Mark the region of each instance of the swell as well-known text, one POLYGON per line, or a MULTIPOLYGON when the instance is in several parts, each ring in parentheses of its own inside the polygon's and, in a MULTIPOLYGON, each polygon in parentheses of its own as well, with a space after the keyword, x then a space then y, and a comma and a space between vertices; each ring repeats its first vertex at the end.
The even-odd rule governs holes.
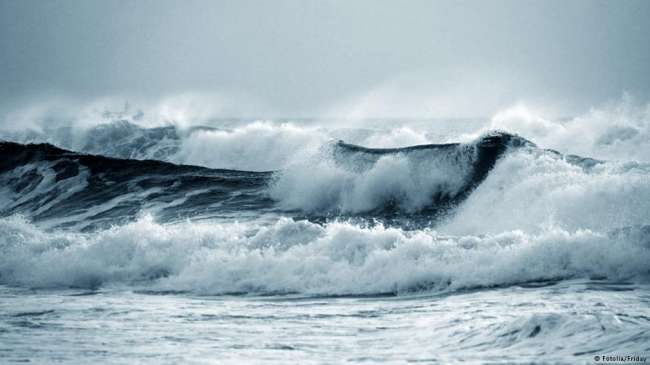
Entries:
POLYGON ((128 160, 76 153, 45 144, 0 143, 0 154, 5 157, 0 163, 0 217, 21 214, 42 226, 89 230, 132 221, 141 213, 148 212, 161 222, 171 222, 188 218, 196 219, 258 217, 267 213, 293 216, 319 222, 344 219, 351 219, 364 224, 376 220, 392 226, 417 229, 442 224, 462 233, 470 226, 476 227, 472 233, 495 232, 501 229, 534 228, 541 222, 557 219, 574 229, 598 227, 603 224, 613 229, 636 224, 648 224, 644 219, 650 209, 642 198, 650 195, 650 167, 644 164, 606 162, 540 149, 522 137, 500 132, 491 132, 469 143, 435 144, 386 149, 368 148, 340 142, 325 144, 316 154, 296 155, 297 161, 281 171, 257 172, 212 169, 150 160, 128 160), (487 213, 491 216, 490 224, 483 218, 487 213))
POLYGON ((0 154, 4 157, 0 163, 1 198, 3 202, 0 215, 24 214, 36 222, 46 222, 50 226, 80 225, 84 230, 131 221, 143 210, 155 212, 157 218, 166 221, 196 216, 206 217, 227 215, 245 208, 262 211, 270 206, 271 202, 265 196, 264 191, 271 173, 216 170, 193 166, 179 165, 153 160, 130 160, 75 153, 46 144, 31 144, 25 145, 4 141, 0 146, 0 154))
POLYGON ((423 145, 392 149, 372 149, 340 142, 328 146, 326 155, 320 156, 348 176, 331 176, 321 181, 310 176, 308 181, 292 181, 296 174, 313 171, 313 165, 273 172, 253 172, 211 169, 203 167, 173 164, 155 160, 131 160, 71 152, 48 144, 21 144, 10 142, 0 143, 0 154, 6 157, 0 163, 0 180, 3 186, 0 196, 3 202, 0 215, 22 214, 34 221, 55 227, 99 228, 132 220, 145 209, 162 221, 195 217, 203 218, 232 216, 247 211, 257 215, 276 208, 315 219, 324 216, 338 216, 349 213, 366 217, 389 217, 417 211, 421 216, 431 218, 458 205, 484 180, 499 158, 510 148, 533 145, 522 138, 503 133, 492 133, 470 144, 423 145), (388 174, 405 174, 406 181, 377 181, 375 186, 368 186, 367 191, 345 196, 345 189, 357 189, 362 180, 382 178, 381 169, 386 169, 388 174), (341 194, 330 202, 335 205, 318 206, 323 190, 341 187, 341 194), (313 192, 298 204, 291 204, 296 197, 301 197, 301 188, 293 183, 303 184, 302 188, 312 186, 313 192), (408 165, 406 171, 400 171, 403 160, 408 165))

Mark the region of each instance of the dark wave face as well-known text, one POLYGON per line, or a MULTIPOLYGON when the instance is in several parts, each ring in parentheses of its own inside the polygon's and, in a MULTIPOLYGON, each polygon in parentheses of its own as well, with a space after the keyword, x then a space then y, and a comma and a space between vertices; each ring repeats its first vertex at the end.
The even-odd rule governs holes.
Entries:
POLYGON ((155 213, 157 218, 163 221, 193 217, 227 216, 243 210, 263 211, 271 206, 271 202, 266 196, 264 191, 271 173, 207 169, 202 167, 178 165, 152 160, 127 160, 75 153, 46 144, 21 144, 5 142, 0 144, 0 184, 3 190, 1 199, 5 202, 0 209, 0 215, 24 214, 36 222, 46 221, 55 226, 81 225, 83 229, 93 229, 134 219, 144 208, 155 213))
MULTIPOLYGON (((376 187, 380 192, 370 196, 369 201, 353 209, 346 205, 350 195, 337 196, 315 209, 313 203, 318 201, 319 189, 331 189, 331 183, 312 175, 305 184, 317 184, 316 189, 305 204, 284 204, 294 196, 295 187, 284 185, 293 172, 289 170, 276 172, 253 172, 209 169, 195 166, 179 165, 153 160, 130 160, 76 153, 45 144, 0 143, 0 182, 3 186, 1 216, 23 214, 33 221, 51 227, 67 227, 85 230, 92 230, 133 220, 143 211, 153 214, 161 223, 189 218, 238 218, 279 211, 316 221, 342 217, 377 218, 403 226, 430 222, 459 205, 484 180, 499 158, 510 148, 533 147, 532 143, 522 138, 504 133, 492 133, 470 144, 424 145, 391 149, 373 149, 339 142, 333 145, 327 160, 350 176, 337 182, 347 184, 343 188, 354 188, 360 179, 367 179, 389 158, 406 161, 408 178, 416 182, 416 186, 396 184, 376 187)), ((405 174, 398 168, 393 174, 405 174)))

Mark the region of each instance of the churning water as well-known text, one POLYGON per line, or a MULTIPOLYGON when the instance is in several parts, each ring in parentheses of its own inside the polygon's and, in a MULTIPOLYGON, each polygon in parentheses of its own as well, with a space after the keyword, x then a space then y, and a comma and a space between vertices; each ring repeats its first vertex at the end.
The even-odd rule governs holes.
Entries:
POLYGON ((593 363, 595 356, 623 355, 646 356, 650 348, 650 106, 619 104, 598 109, 576 118, 559 121, 543 119, 520 107, 505 111, 490 120, 345 121, 242 121, 187 128, 173 126, 142 127, 128 115, 91 127, 61 126, 2 133, 0 171, 0 357, 4 361, 116 363, 327 363, 356 362, 593 363))

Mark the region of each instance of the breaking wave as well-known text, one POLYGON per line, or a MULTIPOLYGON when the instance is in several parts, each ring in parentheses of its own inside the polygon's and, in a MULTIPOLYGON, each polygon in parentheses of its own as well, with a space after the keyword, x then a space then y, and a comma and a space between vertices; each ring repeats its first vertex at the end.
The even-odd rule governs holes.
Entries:
POLYGON ((563 153, 569 153, 601 159, 613 160, 650 162, 650 103, 639 103, 629 96, 624 96, 622 100, 592 109, 583 115, 573 118, 555 120, 546 118, 523 105, 519 105, 497 113, 491 120, 486 129, 499 129, 526 136, 541 146, 558 150, 563 153))
POLYGON ((245 224, 184 223, 173 225, 161 225, 146 217, 137 222, 91 234, 46 232, 16 217, 0 219, 0 254, 0 281, 5 284, 39 287, 72 287, 95 288, 104 285, 124 285, 145 286, 148 290, 189 291, 203 294, 248 293, 264 294, 295 293, 322 295, 396 294, 425 290, 434 291, 499 286, 528 282, 583 277, 617 280, 646 280, 649 275, 647 262, 650 258, 650 226, 640 227, 607 234, 588 230, 571 232, 553 227, 537 234, 512 231, 480 236, 447 236, 432 230, 408 231, 380 226, 364 228, 344 222, 322 225, 284 218, 269 226, 257 227, 245 224))
POLYGON ((513 109, 496 115, 486 128, 503 130, 475 133, 463 143, 454 143, 411 126, 389 129, 329 128, 281 122, 256 122, 219 128, 165 126, 145 129, 128 120, 115 121, 82 131, 61 129, 12 135, 10 139, 23 142, 47 140, 58 145, 0 142, 0 284, 40 287, 96 287, 128 285, 152 290, 206 293, 300 293, 322 295, 395 294, 423 291, 448 291, 568 278, 604 278, 614 280, 648 280, 650 247, 650 175, 647 106, 623 103, 568 120, 552 121, 534 116, 526 109, 513 109))
MULTIPOLYGON (((345 203, 363 196, 378 206, 396 198, 400 216, 411 219, 416 195, 431 196, 431 190, 417 190, 397 195, 387 187, 402 188, 412 186, 392 177, 416 176, 394 164, 402 158, 406 166, 417 163, 446 178, 436 189, 458 182, 469 191, 453 212, 430 226, 414 230, 378 223, 372 219, 362 224, 342 218, 324 223, 279 215, 269 220, 259 219, 262 208, 254 206, 255 198, 245 194, 231 206, 255 212, 256 220, 179 221, 169 225, 147 214, 132 222, 86 232, 53 230, 16 215, 0 218, 0 283, 36 287, 68 287, 133 286, 155 291, 188 291, 203 294, 246 293, 262 294, 295 293, 319 295, 356 295, 399 294, 424 291, 448 291, 573 278, 647 281, 649 274, 650 245, 649 202, 644 197, 650 196, 650 167, 641 163, 602 162, 535 148, 526 140, 507 134, 493 134, 470 144, 451 144, 400 149, 371 149, 339 143, 330 146, 329 155, 334 166, 358 177, 345 183, 355 185, 377 174, 379 191, 369 195, 335 195, 322 201, 321 207, 299 206, 303 210, 328 208, 330 202, 345 203), (448 169, 460 169, 455 178, 448 169), (484 164, 484 172, 475 169, 484 164)), ((55 164, 76 162, 77 172, 70 178, 86 180, 86 186, 74 180, 70 186, 59 186, 58 193, 34 202, 35 214, 44 214, 61 202, 76 203, 75 188, 93 192, 93 176, 102 176, 109 183, 99 190, 105 193, 131 186, 135 180, 150 186, 178 180, 179 197, 173 198, 162 192, 149 193, 132 202, 176 201, 203 183, 214 190, 187 207, 191 212, 221 199, 215 191, 260 187, 259 174, 173 165, 152 161, 115 160, 94 156, 79 155, 42 145, 33 153, 55 173, 41 180, 29 178, 26 170, 14 176, 13 186, 43 186, 57 180, 55 164)), ((321 168, 309 170, 316 187, 302 197, 318 197, 318 190, 334 186, 335 179, 319 179, 315 172, 329 172, 321 168)), ((23 152, 10 154, 33 162, 23 145, 12 145, 23 152)), ((277 193, 284 177, 280 177, 271 188, 277 193)), ((184 205, 184 200, 170 205, 171 212, 184 205)), ((287 190, 299 193, 298 185, 290 185, 287 190)), ((70 167, 60 167, 58 174, 66 174, 70 167)), ((40 169, 26 163, 22 169, 40 169)), ((29 205, 27 197, 17 207, 29 205)), ((215 211, 224 212, 227 203, 215 211)), ((148 209, 138 206, 138 213, 148 209)))
POLYGON ((147 160, 128 160, 75 153, 44 144, 23 145, 10 142, 0 143, 0 153, 7 156, 0 164, 0 180, 3 184, 0 195, 4 203, 0 215, 24 214, 36 221, 47 221, 50 226, 72 226, 90 229, 133 220, 141 210, 157 211, 156 217, 165 221, 171 218, 222 216, 228 213, 249 212, 259 214, 272 208, 288 211, 298 211, 312 215, 348 213, 365 213, 371 216, 409 212, 440 212, 454 208, 482 182, 498 160, 509 148, 532 146, 527 140, 507 134, 495 133, 481 138, 471 144, 426 145, 394 149, 370 149, 338 142, 324 149, 323 154, 311 156, 307 161, 317 157, 330 167, 318 166, 319 179, 314 179, 314 165, 297 164, 292 168, 272 173, 219 170, 147 160))
POLYGON ((393 210, 400 212, 415 212, 430 209, 438 210, 455 206, 469 195, 474 188, 480 184, 501 156, 511 148, 534 147, 532 143, 520 137, 502 133, 493 133, 483 136, 472 143, 464 144, 455 143, 417 146, 403 148, 381 149, 366 148, 341 142, 326 146, 320 154, 290 166, 279 172, 271 190, 271 195, 285 207, 310 212, 356 213, 373 211, 382 212, 393 210))

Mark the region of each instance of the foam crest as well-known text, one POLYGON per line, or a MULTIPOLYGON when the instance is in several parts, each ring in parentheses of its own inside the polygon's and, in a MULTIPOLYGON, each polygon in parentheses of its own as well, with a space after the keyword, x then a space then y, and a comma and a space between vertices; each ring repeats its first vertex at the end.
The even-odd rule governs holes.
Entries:
POLYGON ((384 148, 392 148, 433 143, 423 131, 414 129, 406 126, 401 126, 388 130, 379 130, 373 131, 365 138, 354 138, 344 139, 356 143, 369 147, 384 148))
POLYGON ((520 229, 526 232, 536 232, 547 226, 558 226, 568 230, 588 229, 595 230, 606 230, 635 225, 647 225, 650 202, 646 197, 650 196, 650 164, 607 162, 593 164, 593 160, 588 160, 586 164, 553 153, 537 150, 519 150, 509 154, 500 161, 481 184, 456 211, 453 218, 441 229, 454 234, 468 234, 491 233, 520 229))
POLYGON ((592 109, 584 115, 566 120, 551 120, 543 117, 522 105, 519 105, 496 114, 491 121, 490 129, 500 129, 525 136, 542 147, 555 149, 563 153, 568 153, 610 160, 621 160, 626 161, 633 160, 650 162, 650 114, 650 103, 640 103, 628 96, 624 96, 622 100, 592 109))
POLYGON ((558 228, 550 228, 537 234, 511 231, 481 236, 443 236, 431 230, 410 232, 381 226, 363 228, 347 223, 334 223, 323 226, 301 221, 282 219, 267 227, 231 223, 217 224, 185 223, 174 225, 160 225, 146 217, 135 223, 92 234, 45 232, 17 217, 0 219, 0 281, 4 284, 38 287, 98 287, 104 285, 131 285, 156 290, 178 290, 209 294, 236 293, 298 293, 328 295, 402 293, 424 290, 455 290, 560 278, 595 277, 617 280, 645 280, 648 274, 647 263, 650 258, 647 229, 633 229, 613 235, 586 230, 571 232, 558 228))
POLYGON ((327 137, 315 128, 303 127, 288 123, 275 124, 271 122, 258 121, 253 123, 227 130, 199 130, 192 133, 183 141, 179 152, 170 159, 175 162, 218 168, 234 169, 252 171, 268 171, 282 168, 290 158, 312 149, 323 143, 327 137))
POLYGON ((487 134, 471 143, 461 144, 424 145, 393 149, 374 149, 338 142, 321 149, 319 153, 304 161, 292 165, 277 174, 276 179, 270 190, 271 197, 279 201, 286 209, 297 209, 313 213, 341 213, 388 212, 400 211, 411 213, 427 209, 442 210, 455 206, 481 182, 495 163, 509 148, 532 146, 528 141, 519 137, 500 133, 487 134))
POLYGON ((469 163, 454 165, 456 158, 447 155, 432 157, 424 161, 404 155, 387 155, 379 158, 369 167, 363 169, 358 161, 340 163, 328 158, 296 164, 281 172, 270 190, 271 196, 287 209, 298 209, 313 213, 320 211, 351 213, 357 213, 393 207, 406 212, 414 212, 430 206, 435 195, 451 198, 459 194, 469 177, 471 165, 469 163))

